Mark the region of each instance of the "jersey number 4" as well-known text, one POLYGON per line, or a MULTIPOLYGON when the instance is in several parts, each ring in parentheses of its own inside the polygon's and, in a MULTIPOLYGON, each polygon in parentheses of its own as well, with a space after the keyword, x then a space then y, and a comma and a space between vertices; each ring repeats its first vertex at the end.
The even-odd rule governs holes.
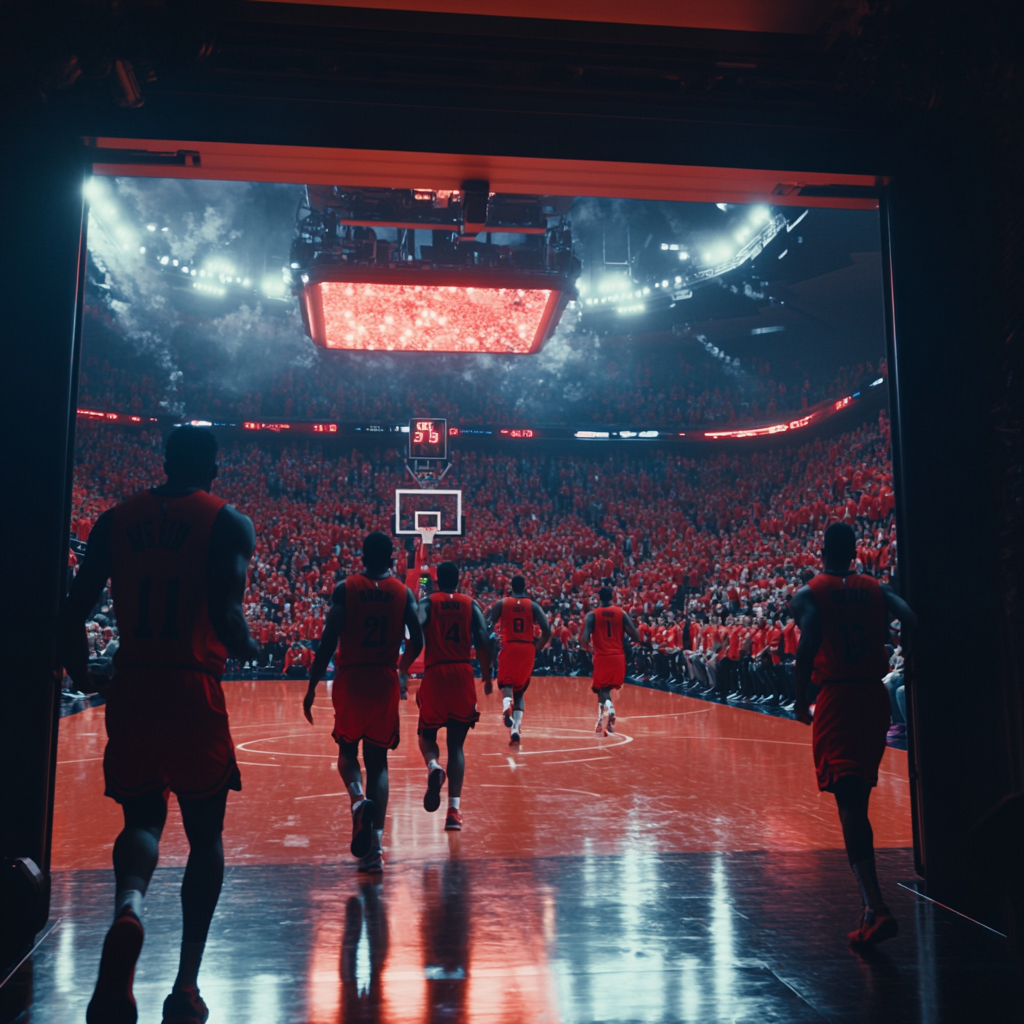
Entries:
POLYGON ((365 648, 387 647, 387 616, 365 616, 364 621, 364 637, 361 646, 365 648))
MULTIPOLYGON (((176 640, 179 634, 178 623, 179 587, 179 578, 175 577, 166 581, 164 608, 164 622, 159 634, 159 639, 176 640)), ((134 638, 141 640, 152 639, 153 634, 150 622, 153 587, 152 577, 138 580, 138 620, 134 632, 134 638)))
POLYGON ((459 644, 461 640, 460 624, 456 622, 450 626, 443 636, 445 640, 453 644, 459 644))

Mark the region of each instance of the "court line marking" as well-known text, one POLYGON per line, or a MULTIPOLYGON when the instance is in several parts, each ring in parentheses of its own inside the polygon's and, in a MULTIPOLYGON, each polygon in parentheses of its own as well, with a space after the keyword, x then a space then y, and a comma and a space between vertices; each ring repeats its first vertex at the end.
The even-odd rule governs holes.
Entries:
MULTIPOLYGON (((538 767, 543 766, 552 766, 564 764, 589 762, 608 759, 614 759, 612 755, 602 755, 604 756, 590 758, 566 760, 551 762, 534 762, 538 767)), ((510 767, 509 765, 488 765, 490 769, 510 767)), ((523 764, 516 764, 516 769, 528 766, 523 764)))
POLYGON ((690 715, 710 713, 714 708, 708 707, 692 711, 659 715, 658 714, 648 715, 617 715, 617 719, 624 721, 629 721, 652 718, 659 718, 682 717, 690 715))
POLYGON ((103 756, 101 755, 95 757, 58 761, 57 765, 75 763, 81 763, 93 761, 99 761, 103 760, 103 756))
MULTIPOLYGON (((591 751, 595 749, 593 746, 582 746, 573 748, 558 748, 551 750, 517 751, 518 756, 539 755, 550 755, 568 752, 585 751, 591 751)), ((622 737, 621 742, 612 743, 596 749, 611 749, 617 747, 626 745, 634 741, 634 737, 621 733, 614 734, 622 737)), ((501 752, 486 752, 483 756, 506 756, 501 752)))
MULTIPOLYGON (((579 795, 584 795, 596 798, 601 799, 603 795, 587 791, 583 791, 571 789, 546 787, 548 792, 564 792, 579 795)), ((525 787, 512 785, 492 784, 480 784, 481 788, 510 788, 522 790, 525 787)))

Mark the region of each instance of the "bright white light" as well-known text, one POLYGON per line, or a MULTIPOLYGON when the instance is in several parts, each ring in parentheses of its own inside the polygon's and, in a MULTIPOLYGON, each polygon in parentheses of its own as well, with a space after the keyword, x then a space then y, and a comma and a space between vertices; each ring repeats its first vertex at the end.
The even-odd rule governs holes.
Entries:
POLYGON ((682 283, 682 279, 679 275, 675 277, 675 282, 676 284, 680 284, 682 283))
POLYGON ((758 206, 753 209, 751 218, 753 225, 762 224, 768 221, 770 217, 770 212, 768 206, 758 206))
POLYGON ((648 286, 643 289, 643 294, 645 295, 649 294, 650 290, 648 286))
POLYGON ((174 259, 173 261, 172 259, 172 266, 177 267, 178 267, 179 263, 178 259, 174 259))
POLYGON ((303 284, 308 284, 309 280, 309 276, 306 274, 302 274, 301 276, 301 280, 303 284))
POLYGON ((659 436, 659 431, 655 430, 647 430, 639 432, 639 438, 655 438, 659 436))
POLYGON ((660 247, 662 251, 666 251, 669 250, 669 245, 665 243, 662 243, 660 247))
POLYGON ((167 266, 169 262, 169 257, 165 255, 165 256, 161 257, 160 261, 160 265, 167 266))
POLYGON ((661 286, 667 288, 669 285, 669 281, 666 279, 661 282, 661 286))
POLYGON ((717 208, 724 212, 727 211, 727 203, 716 203, 717 208))
POLYGON ((884 378, 880 377, 875 380, 868 386, 873 387, 880 385, 884 382, 884 378))
POLYGON ((269 297, 277 297, 282 296, 285 292, 286 286, 283 280, 279 277, 269 274, 263 280, 262 285, 262 289, 265 295, 269 297))
POLYGON ((188 274, 190 272, 188 267, 186 266, 181 267, 183 273, 188 274))
POLYGON ((299 269, 300 264, 296 262, 292 262, 290 265, 291 269, 299 269))
POLYGON ((84 193, 86 197, 91 203, 95 203, 103 196, 104 192, 103 186, 97 178, 91 178, 84 184, 84 193))
POLYGON ((191 276, 196 276, 196 272, 193 268, 190 272, 191 276))
POLYGON ((574 437, 581 439, 606 439, 610 437, 610 432, 605 431, 581 430, 575 432, 574 437))
POLYGON ((151 232, 155 232, 156 230, 156 225, 154 224, 147 224, 146 226, 147 230, 151 232))
POLYGON ((788 248, 778 255, 780 256, 776 257, 780 260, 787 255, 788 251, 788 248))
POLYGON ((140 254, 145 254, 146 252, 146 247, 144 246, 140 246, 139 249, 140 254))
POLYGON ((749 232, 747 228, 743 228, 738 231, 734 236, 736 241, 741 244, 745 242, 749 236, 749 232))
POLYGON ((635 431, 625 430, 620 430, 618 433, 620 438, 632 438, 637 436, 637 433, 635 431))
POLYGON ((679 260, 685 260, 689 258, 689 253, 685 251, 680 251, 679 256, 679 260))
POLYGON ((679 248, 678 244, 673 244, 669 247, 671 251, 677 251, 680 249, 679 248))
POLYGON ((242 283, 244 288, 245 287, 249 287, 251 283, 250 279, 246 278, 242 283))
POLYGON ((169 230, 169 228, 165 226, 160 229, 163 232, 168 232, 169 230))

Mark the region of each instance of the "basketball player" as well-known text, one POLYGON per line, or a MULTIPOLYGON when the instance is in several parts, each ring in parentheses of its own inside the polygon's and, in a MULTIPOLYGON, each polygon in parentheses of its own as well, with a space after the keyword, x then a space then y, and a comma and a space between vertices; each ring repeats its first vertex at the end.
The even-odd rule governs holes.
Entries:
MULTIPOLYGON (((479 718, 474 677, 470 658, 474 645, 486 677, 491 656, 491 646, 483 614, 474 600, 457 592, 459 573, 455 562, 445 561, 436 568, 437 590, 419 602, 419 619, 423 626, 425 647, 424 674, 417 694, 419 747, 427 767, 427 789, 423 803, 425 810, 432 813, 439 808, 441 786, 448 780, 448 808, 445 824, 445 831, 460 831, 463 824, 460 801, 465 769, 463 746, 468 732, 479 718), (446 729, 447 773, 439 764, 438 729, 446 729)), ((402 661, 403 666, 410 664, 408 651, 402 661)))
POLYGON ((604 586, 598 591, 600 606, 586 615, 581 644, 587 647, 593 638, 593 672, 592 689, 597 695, 599 710, 595 731, 597 735, 605 734, 604 717, 607 712, 607 734, 614 734, 616 717, 610 691, 621 689, 625 679, 626 665, 623 637, 627 635, 632 642, 640 644, 640 635, 629 616, 621 607, 611 605, 614 595, 610 587, 604 586))
POLYGON ((242 662, 258 655, 241 610, 247 567, 256 543, 252 521, 209 491, 217 474, 217 442, 210 431, 185 425, 174 430, 166 443, 166 484, 144 491, 101 515, 90 533, 86 556, 75 579, 62 618, 63 661, 71 677, 84 688, 88 674, 84 622, 110 578, 120 635, 113 679, 106 693, 105 717, 108 740, 104 757, 105 793, 122 805, 125 824, 114 845, 115 916, 104 942, 98 980, 85 1017, 90 1024, 135 1024, 137 1011, 132 989, 135 965, 143 943, 142 903, 157 862, 169 791, 177 796, 190 850, 181 890, 183 929, 178 975, 162 1009, 164 1023, 206 1022, 209 1012, 199 993, 197 978, 208 931, 221 889, 224 866, 222 831, 228 790, 241 788, 220 680, 228 654, 242 662))
POLYGON ((399 712, 400 690, 397 668, 403 640, 410 665, 422 650, 423 637, 413 593, 391 573, 393 545, 388 535, 373 531, 363 541, 364 574, 350 576, 335 588, 303 703, 304 716, 311 723, 316 688, 334 654, 336 673, 331 694, 336 717, 333 735, 339 747, 338 770, 350 796, 352 820, 351 854, 357 858, 359 872, 381 874, 384 864, 382 841, 389 791, 387 752, 399 745, 399 712), (365 796, 358 753, 361 740, 366 768, 365 796))
POLYGON ((510 746, 520 742, 525 692, 529 685, 534 665, 535 654, 544 648, 551 638, 551 629, 545 614, 538 604, 526 596, 525 579, 518 574, 510 580, 511 595, 496 602, 487 610, 487 624, 502 637, 498 660, 497 683, 503 694, 503 722, 510 731, 510 746), (534 638, 534 624, 540 629, 540 636, 534 638))
POLYGON ((872 946, 898 934, 898 924, 881 895, 876 874, 872 830, 868 817, 869 795, 877 780, 890 720, 889 697, 882 680, 888 669, 889 622, 896 617, 910 630, 916 627, 916 616, 900 597, 870 576, 853 573, 849 567, 857 552, 854 530, 846 523, 834 523, 824 532, 823 571, 796 592, 790 606, 801 632, 796 658, 797 694, 795 712, 798 721, 813 725, 813 749, 819 789, 835 795, 849 860, 861 892, 863 908, 860 926, 848 935, 851 946, 872 946), (812 682, 820 687, 812 723, 808 702, 809 687, 812 682))

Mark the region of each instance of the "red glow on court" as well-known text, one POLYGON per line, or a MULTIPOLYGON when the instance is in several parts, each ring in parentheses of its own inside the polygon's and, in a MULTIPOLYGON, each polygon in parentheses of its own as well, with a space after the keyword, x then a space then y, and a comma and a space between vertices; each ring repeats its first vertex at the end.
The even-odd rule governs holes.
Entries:
POLYGON ((483 352, 499 354, 524 354, 534 351, 546 322, 552 290, 342 282, 323 282, 320 287, 326 348, 339 349, 437 352, 483 352))

